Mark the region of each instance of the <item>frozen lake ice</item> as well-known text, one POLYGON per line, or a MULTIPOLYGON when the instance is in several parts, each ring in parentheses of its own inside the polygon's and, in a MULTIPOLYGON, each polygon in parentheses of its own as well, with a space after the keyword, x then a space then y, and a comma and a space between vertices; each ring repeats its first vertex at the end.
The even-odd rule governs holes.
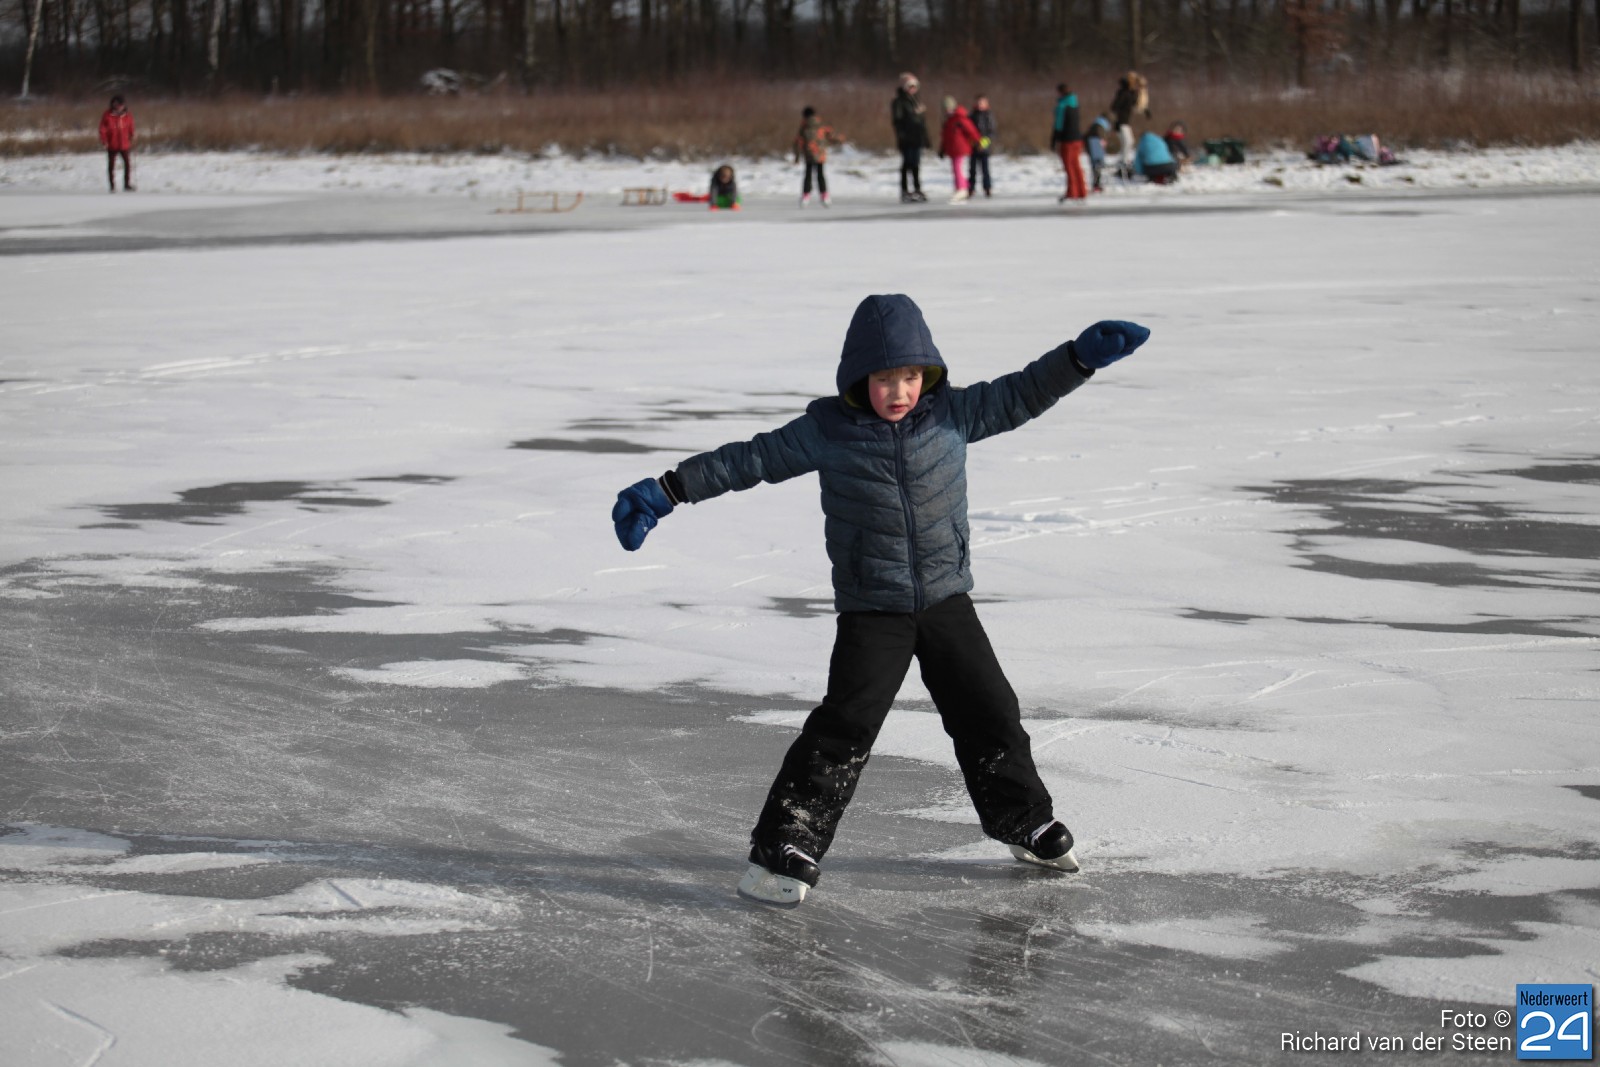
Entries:
MULTIPOLYGON (((1511 1037, 1441 1025, 1440 1010, 1509 1008, 1516 982, 1594 982, 1600 957, 1599 435, 1597 194, 1279 199, 1223 211, 927 213, 909 221, 863 210, 820 225, 682 215, 517 237, 331 241, 318 230, 350 205, 323 197, 130 199, 142 245, 71 196, 6 194, 5 224, 33 229, 0 247, 0 489, 0 707, 0 1063, 873 1064, 1282 1063, 1284 1033, 1511 1037), (1009 372, 1098 318, 1134 318, 1155 330, 1150 344, 1026 427, 973 447, 969 468, 978 608, 1025 707, 1040 764, 1086 867, 1077 877, 1023 869, 979 833, 925 691, 908 681, 811 900, 796 913, 760 910, 734 897, 747 831, 791 733, 821 693, 833 625, 815 484, 807 478, 678 509, 634 556, 617 548, 607 516, 616 490, 689 454, 775 426, 830 387, 844 326, 861 295, 887 290, 918 299, 959 385, 1009 372)), ((363 237, 451 231, 388 205, 366 208, 363 237)), ((1450 1053, 1453 1062, 1503 1062, 1506 1052, 1450 1053)))

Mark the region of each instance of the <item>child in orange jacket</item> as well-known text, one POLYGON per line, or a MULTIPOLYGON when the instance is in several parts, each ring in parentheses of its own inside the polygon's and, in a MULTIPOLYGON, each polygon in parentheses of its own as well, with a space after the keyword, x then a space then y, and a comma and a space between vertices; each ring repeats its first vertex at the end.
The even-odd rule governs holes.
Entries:
POLYGON ((823 206, 828 207, 831 203, 827 187, 825 168, 829 144, 843 144, 843 139, 837 136, 831 127, 824 124, 813 107, 807 106, 802 111, 802 123, 794 141, 794 155, 796 163, 804 162, 805 168, 800 206, 805 207, 810 201, 814 175, 817 189, 823 206))

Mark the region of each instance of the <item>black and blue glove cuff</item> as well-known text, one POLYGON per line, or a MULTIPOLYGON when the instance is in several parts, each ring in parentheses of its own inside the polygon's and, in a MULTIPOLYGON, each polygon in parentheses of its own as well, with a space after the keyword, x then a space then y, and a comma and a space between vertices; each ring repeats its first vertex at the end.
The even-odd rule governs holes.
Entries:
POLYGON ((658 478, 658 482, 670 502, 674 505, 687 503, 687 495, 681 479, 675 470, 668 470, 658 478))
POLYGON ((1069 359, 1075 370, 1085 378, 1090 378, 1095 374, 1095 369, 1087 366, 1078 358, 1075 342, 1070 340, 1067 344, 1069 359))

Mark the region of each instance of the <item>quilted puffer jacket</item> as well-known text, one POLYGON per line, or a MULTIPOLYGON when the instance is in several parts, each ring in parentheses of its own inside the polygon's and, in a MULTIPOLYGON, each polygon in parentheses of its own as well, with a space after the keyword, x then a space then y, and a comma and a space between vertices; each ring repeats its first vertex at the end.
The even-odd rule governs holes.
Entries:
POLYGON ((965 466, 967 444, 1021 426, 1088 380, 1073 358, 1069 341, 1003 378, 960 388, 950 386, 944 363, 917 305, 904 295, 870 296, 859 305, 847 333, 836 379, 839 395, 811 401, 804 414, 781 427, 685 460, 675 470, 687 501, 695 503, 763 482, 776 483, 814 471, 818 473, 837 611, 917 612, 972 588, 965 466), (855 386, 874 371, 912 365, 939 368, 938 377, 901 421, 891 423, 876 415, 864 401, 850 398, 855 386))

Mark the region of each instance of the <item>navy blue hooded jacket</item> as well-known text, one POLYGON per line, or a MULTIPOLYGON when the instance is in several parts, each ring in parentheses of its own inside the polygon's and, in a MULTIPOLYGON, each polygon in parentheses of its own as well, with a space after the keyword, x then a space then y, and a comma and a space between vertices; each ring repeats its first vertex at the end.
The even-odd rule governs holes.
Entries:
POLYGON ((818 472, 837 611, 917 612, 972 588, 965 467, 967 444, 1017 427, 1039 415, 1088 379, 1073 358, 1069 341, 1022 368, 993 381, 956 389, 949 384, 945 365, 917 305, 906 295, 870 296, 858 306, 846 335, 836 380, 840 395, 811 401, 804 414, 777 429, 691 457, 675 468, 687 501, 695 503, 763 482, 775 483, 814 471, 818 472), (872 372, 912 365, 938 368, 938 377, 901 421, 891 423, 848 395, 872 372))

